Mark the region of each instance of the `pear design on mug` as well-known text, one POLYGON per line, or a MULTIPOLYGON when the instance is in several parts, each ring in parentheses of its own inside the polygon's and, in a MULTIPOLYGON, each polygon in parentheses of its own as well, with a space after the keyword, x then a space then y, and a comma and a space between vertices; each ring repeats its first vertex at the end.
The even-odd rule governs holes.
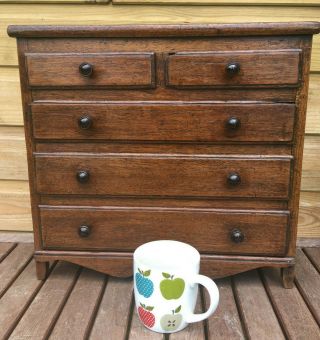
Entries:
POLYGON ((165 279, 160 282, 160 290, 163 297, 168 300, 177 299, 179 299, 182 295, 184 291, 185 287, 185 283, 183 279, 181 278, 175 278, 174 280, 174 275, 173 275, 166 273, 162 273, 162 275, 165 279))
POLYGON ((138 269, 138 270, 140 272, 135 274, 136 284, 137 289, 140 294, 145 297, 148 298, 151 296, 154 290, 154 286, 152 281, 148 278, 150 276, 151 272, 151 270, 143 271, 139 268, 138 269))
POLYGON ((172 314, 166 314, 162 316, 160 320, 160 324, 163 330, 168 331, 173 331, 178 329, 181 324, 182 320, 182 314, 176 314, 179 313, 181 310, 181 305, 174 310, 172 310, 172 314))

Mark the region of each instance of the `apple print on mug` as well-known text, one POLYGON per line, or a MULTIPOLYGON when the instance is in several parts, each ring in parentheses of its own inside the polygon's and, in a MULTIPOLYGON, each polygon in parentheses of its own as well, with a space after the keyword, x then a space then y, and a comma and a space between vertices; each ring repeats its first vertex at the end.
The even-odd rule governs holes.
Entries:
POLYGON ((185 284, 184 280, 181 278, 177 278, 173 279, 175 275, 171 275, 167 273, 162 273, 162 274, 165 279, 160 282, 160 290, 163 297, 168 300, 180 298, 184 292, 185 284))
POLYGON ((144 325, 150 328, 154 326, 155 321, 155 317, 152 313, 151 311, 152 311, 154 307, 150 306, 146 306, 143 304, 141 304, 138 309, 139 318, 144 325))
POLYGON ((182 322, 182 314, 178 314, 181 310, 181 305, 174 310, 172 310, 172 314, 166 314, 162 316, 160 320, 160 324, 163 330, 166 331, 173 331, 177 330, 182 322))
POLYGON ((151 270, 143 271, 139 268, 138 269, 138 273, 135 274, 136 284, 138 291, 140 294, 147 298, 151 296, 153 292, 154 288, 153 282, 149 279, 147 277, 151 274, 151 270))
POLYGON ((154 331, 162 333, 170 333, 179 331, 185 328, 189 323, 201 321, 207 318, 214 313, 218 305, 219 299, 219 292, 217 287, 211 279, 203 275, 199 275, 200 263, 200 254, 195 248, 188 244, 177 241, 169 240, 159 240, 150 242, 142 245, 137 248, 134 253, 134 292, 136 308, 140 320, 144 326, 154 331), (202 285, 207 289, 210 296, 210 304, 209 308, 205 313, 199 314, 194 314, 198 291, 198 284, 202 285))

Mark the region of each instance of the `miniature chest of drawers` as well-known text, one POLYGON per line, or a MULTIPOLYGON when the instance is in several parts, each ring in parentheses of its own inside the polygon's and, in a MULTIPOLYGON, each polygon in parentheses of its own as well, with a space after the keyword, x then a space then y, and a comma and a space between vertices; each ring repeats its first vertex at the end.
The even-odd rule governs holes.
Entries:
POLYGON ((312 36, 320 30, 318 22, 284 23, 189 25, 79 26, 9 26, 8 35, 17 37, 35 241, 35 257, 39 279, 45 278, 50 260, 65 260, 117 276, 132 275, 132 252, 138 246, 151 240, 170 239, 184 241, 196 247, 202 255, 201 271, 215 278, 263 266, 281 266, 284 286, 291 287, 293 279, 302 156, 312 36))

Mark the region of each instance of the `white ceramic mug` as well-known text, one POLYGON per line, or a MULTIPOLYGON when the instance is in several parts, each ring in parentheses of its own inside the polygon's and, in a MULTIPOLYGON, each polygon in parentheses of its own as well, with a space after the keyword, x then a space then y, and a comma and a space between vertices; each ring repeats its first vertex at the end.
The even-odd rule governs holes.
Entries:
POLYGON ((179 331, 185 328, 189 323, 202 321, 212 315, 218 306, 219 298, 219 292, 215 283, 209 278, 199 274, 200 262, 200 254, 195 248, 188 244, 176 241, 168 240, 160 240, 147 243, 140 246, 134 251, 134 290, 137 312, 142 323, 148 328, 154 331, 162 333, 170 333, 179 331), (199 314, 194 314, 198 290, 198 284, 202 285, 208 290, 210 297, 210 307, 205 313, 199 314))

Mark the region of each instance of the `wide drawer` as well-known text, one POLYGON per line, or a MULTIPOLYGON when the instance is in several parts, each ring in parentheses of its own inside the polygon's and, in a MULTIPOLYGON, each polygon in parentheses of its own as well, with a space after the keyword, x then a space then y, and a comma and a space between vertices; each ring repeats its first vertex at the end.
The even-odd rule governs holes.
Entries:
POLYGON ((236 197, 273 198, 288 199, 291 160, 288 156, 275 158, 268 156, 255 157, 249 156, 204 156, 153 154, 144 154, 85 154, 81 155, 57 154, 36 154, 36 184, 38 193, 51 194, 89 194, 108 195, 153 196, 236 197))
POLYGON ((40 210, 42 237, 42 241, 44 249, 131 251, 145 242, 161 239, 172 239, 190 243, 203 253, 249 254, 270 255, 284 255, 286 251, 288 220, 289 214, 285 212, 217 210, 154 208, 106 207, 83 207, 79 208, 71 207, 58 207, 42 206, 40 210))
POLYGON ((166 82, 168 86, 228 86, 251 85, 296 85, 299 81, 299 76, 300 50, 267 50, 265 51, 231 51, 211 52, 191 53, 185 52, 175 53, 167 56, 166 82))
POLYGON ((154 54, 150 53, 137 52, 135 53, 101 53, 97 54, 93 53, 80 54, 64 53, 27 53, 26 57, 29 86, 46 86, 50 87, 59 86, 100 86, 149 87, 153 87, 155 83, 154 54))
POLYGON ((190 104, 186 105, 160 104, 70 104, 33 104, 32 109, 33 133, 35 138, 44 139, 95 139, 118 140, 173 141, 245 141, 249 142, 264 141, 272 141, 279 142, 292 140, 295 106, 290 104, 190 104))

